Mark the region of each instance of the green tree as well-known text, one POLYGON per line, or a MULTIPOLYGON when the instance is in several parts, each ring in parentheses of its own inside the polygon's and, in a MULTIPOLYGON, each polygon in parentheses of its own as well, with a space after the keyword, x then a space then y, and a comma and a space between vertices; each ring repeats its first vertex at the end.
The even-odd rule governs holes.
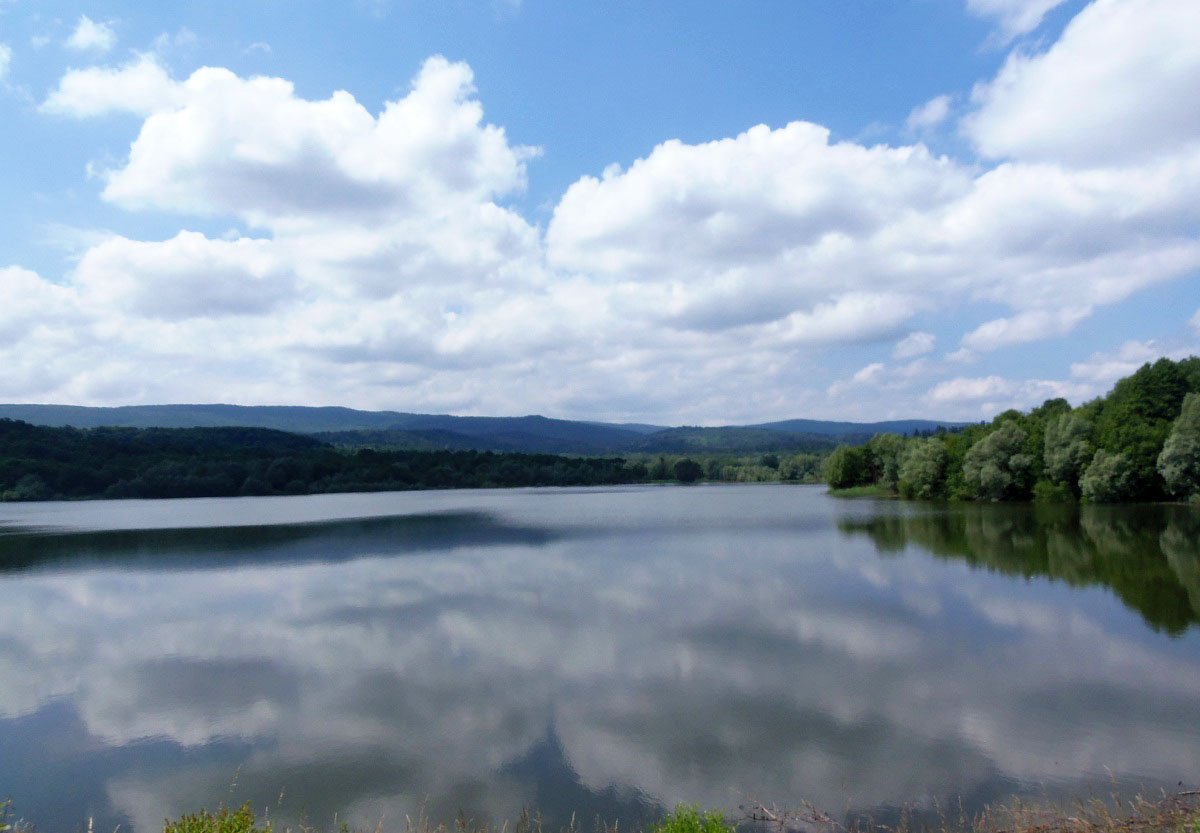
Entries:
POLYGON ((1181 413, 1174 423, 1157 461, 1157 469, 1171 494, 1184 497, 1200 493, 1200 393, 1189 393, 1183 403, 1181 413))
POLYGON ((1023 450, 1028 434, 1013 421, 1007 420, 974 445, 967 451, 963 466, 964 481, 980 496, 992 500, 1026 496, 1030 487, 1027 481, 1033 461, 1032 456, 1023 450))
POLYGON ((1045 471, 1051 480, 1068 486, 1077 493, 1080 474, 1094 452, 1090 439, 1092 432, 1092 425, 1083 412, 1062 413, 1046 425, 1044 448, 1045 471))
POLYGON ((894 433, 881 433, 872 437, 866 446, 873 456, 874 479, 881 485, 889 489, 895 489, 900 479, 899 473, 901 458, 904 452, 906 444, 904 438, 894 433))
POLYGON ((900 495, 907 498, 930 499, 944 495, 947 465, 949 455, 945 445, 937 436, 924 439, 917 439, 910 441, 901 461, 898 485, 900 495))
POLYGON ((1081 493, 1085 500, 1092 503, 1106 503, 1119 502, 1130 498, 1134 488, 1133 468, 1128 459, 1123 453, 1113 453, 1103 449, 1098 449, 1080 480, 1081 493))
POLYGON ((1129 483, 1126 491, 1127 499, 1154 500, 1166 496, 1165 484, 1157 471, 1157 460, 1174 421, 1178 416, 1190 384, 1189 365, 1162 358, 1152 364, 1146 364, 1133 374, 1119 381, 1107 397, 1099 403, 1095 437, 1097 448, 1124 455, 1129 467, 1129 483))
POLYGON ((868 463, 868 454, 863 447, 839 445, 832 453, 826 462, 825 469, 825 478, 829 486, 835 489, 848 488, 869 483, 871 479, 868 463))

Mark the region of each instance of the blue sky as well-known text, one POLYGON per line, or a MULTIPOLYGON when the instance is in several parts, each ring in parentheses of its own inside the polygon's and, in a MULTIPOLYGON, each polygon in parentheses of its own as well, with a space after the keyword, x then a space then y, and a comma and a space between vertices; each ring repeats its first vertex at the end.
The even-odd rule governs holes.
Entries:
POLYGON ((803 416, 868 420, 912 416, 976 419, 1060 395, 1080 403, 1149 359, 1200 353, 1200 50, 1200 6, 1192 0, 851 0, 561 3, 538 0, 363 0, 297 3, 269 0, 206 4, 0 0, 0 360, 0 401, 93 404, 180 402, 335 404, 399 410, 719 424, 803 416))

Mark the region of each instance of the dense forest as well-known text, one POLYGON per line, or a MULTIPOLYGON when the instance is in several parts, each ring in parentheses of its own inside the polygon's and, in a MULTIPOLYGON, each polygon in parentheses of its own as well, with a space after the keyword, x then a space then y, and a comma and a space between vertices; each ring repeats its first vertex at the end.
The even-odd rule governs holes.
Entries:
POLYGON ((894 434, 877 434, 863 446, 839 446, 825 464, 825 479, 834 490, 867 486, 915 499, 1084 501, 1091 503, 1200 499, 1200 357, 1178 361, 1162 358, 1118 382, 1108 395, 1073 409, 1065 399, 1052 399, 1029 412, 1006 411, 987 424, 973 425, 959 431, 907 438, 894 434))
POLYGON ((434 488, 465 488, 498 486, 595 485, 644 482, 649 476, 647 465, 618 458, 578 458, 549 455, 463 451, 378 451, 369 448, 345 453, 313 438, 268 429, 248 428, 135 429, 131 428, 54 428, 0 419, 0 501, 88 498, 151 498, 294 494, 434 488))

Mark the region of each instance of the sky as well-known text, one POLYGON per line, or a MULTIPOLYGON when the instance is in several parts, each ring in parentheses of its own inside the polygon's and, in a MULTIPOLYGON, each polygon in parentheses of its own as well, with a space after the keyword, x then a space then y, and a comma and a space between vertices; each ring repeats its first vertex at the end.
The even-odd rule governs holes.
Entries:
POLYGON ((176 2, 0 0, 0 401, 103 405, 179 402, 328 405, 403 411, 695 424, 745 423, 797 417, 862 420, 918 417, 975 420, 1061 396, 1079 405, 1149 360, 1200 354, 1200 3, 1190 0, 716 0, 353 0, 176 2))

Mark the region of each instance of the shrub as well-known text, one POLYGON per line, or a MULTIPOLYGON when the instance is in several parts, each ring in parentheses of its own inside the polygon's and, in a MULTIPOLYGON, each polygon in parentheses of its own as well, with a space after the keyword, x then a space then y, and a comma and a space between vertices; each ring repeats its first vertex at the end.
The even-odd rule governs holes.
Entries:
POLYGON ((217 814, 211 814, 202 809, 196 814, 185 815, 174 821, 166 820, 164 824, 164 833, 271 833, 270 822, 263 828, 255 828, 255 815, 247 802, 239 809, 231 812, 228 807, 221 808, 217 814))
POLYGON ((651 833, 734 833, 735 827, 725 822, 723 814, 719 811, 710 811, 702 813, 696 805, 679 804, 673 812, 668 814, 652 829, 651 833))

